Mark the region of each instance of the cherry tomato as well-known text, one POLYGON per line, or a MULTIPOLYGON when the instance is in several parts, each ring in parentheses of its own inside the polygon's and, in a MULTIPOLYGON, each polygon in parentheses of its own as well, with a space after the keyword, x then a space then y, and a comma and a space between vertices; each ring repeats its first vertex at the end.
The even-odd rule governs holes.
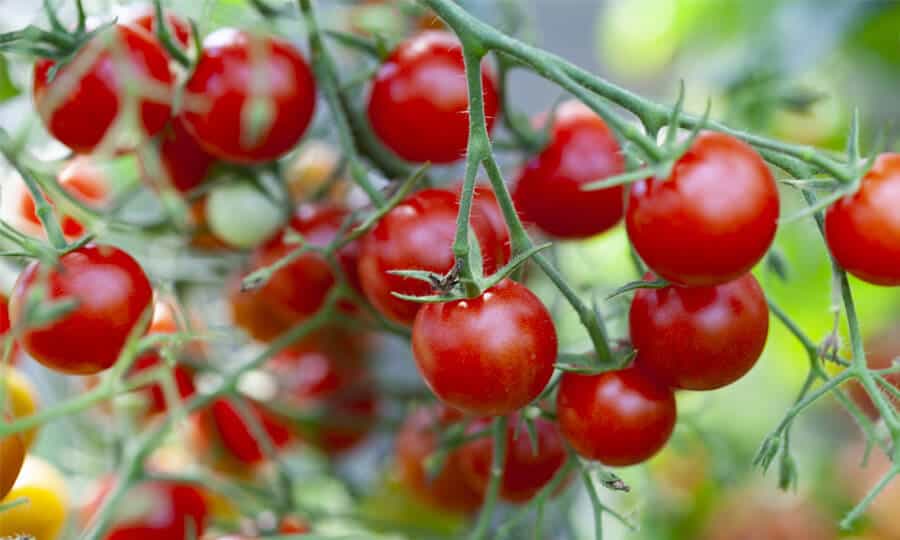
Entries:
MULTIPOLYGON (((153 6, 148 4, 137 4, 128 6, 122 10, 118 18, 119 21, 142 27, 156 37, 157 27, 157 20, 153 6)), ((164 10, 164 15, 170 34, 174 37, 178 44, 185 48, 189 46, 192 35, 190 24, 184 19, 169 10, 164 10)))
POLYGON ((703 133, 675 164, 669 177, 664 179, 652 178, 639 181, 632 185, 626 212, 626 221, 629 238, 640 256, 656 274, 675 284, 690 286, 710 286, 733 280, 748 272, 764 255, 774 239, 779 211, 779 196, 773 176, 763 160, 750 146, 729 135, 718 133, 703 133))
MULTIPOLYGON (((868 339, 865 345, 866 357, 866 363, 870 369, 885 369, 893 366, 895 357, 900 356, 900 325, 894 324, 868 339)), ((874 418, 881 415, 863 387, 856 379, 847 384, 850 396, 865 413, 874 418)), ((887 382, 900 389, 900 373, 891 373, 883 376, 887 382)), ((896 403, 891 394, 886 390, 882 389, 882 394, 887 401, 896 403)))
MULTIPOLYGON (((392 53, 375 75, 368 103, 368 117, 374 131, 386 146, 404 159, 415 162, 449 163, 457 160, 465 154, 468 141, 469 126, 467 85, 461 44, 451 33, 440 31, 425 31, 404 41, 392 53)), ((482 81, 487 128, 490 132, 499 113, 498 95, 494 75, 485 63, 482 67, 482 81)))
POLYGON ((163 185, 170 186, 180 193, 185 194, 195 189, 206 180, 215 161, 214 157, 207 153, 188 132, 180 116, 173 119, 160 135, 157 148, 151 148, 139 154, 142 173, 145 182, 152 187, 163 185))
MULTIPOLYGON (((127 516, 114 520, 113 524, 103 538, 107 540, 151 540, 188 538, 188 531, 193 531, 195 539, 201 537, 205 529, 209 512, 202 491, 191 485, 165 481, 151 481, 136 485, 127 492, 121 507, 129 510, 127 516)), ((85 526, 89 525, 91 519, 99 511, 110 491, 114 488, 116 479, 113 475, 102 479, 86 506, 82 516, 85 526)))
POLYGON ((557 397, 557 413, 560 430, 575 450, 583 457, 616 467, 638 464, 652 457, 666 444, 674 429, 676 418, 676 404, 672 390, 658 383, 635 367, 593 375, 568 372, 562 376, 557 397))
MULTIPOLYGON (((420 296, 434 293, 431 285, 421 280, 390 274, 392 270, 422 270, 445 274, 454 267, 455 262, 452 250, 459 204, 458 194, 440 189, 427 189, 409 196, 380 220, 363 240, 359 264, 359 273, 362 289, 370 302, 385 316, 402 324, 411 324, 422 304, 396 298, 391 292, 420 296)), ((484 263, 484 274, 489 275, 497 269, 498 263, 494 255, 502 250, 490 221, 480 205, 473 204, 469 222, 479 242, 484 263)))
MULTIPOLYGON (((89 206, 97 206, 106 201, 110 190, 108 178, 90 157, 84 156, 79 156, 68 162, 60 171, 57 178, 58 183, 66 192, 79 201, 89 206)), ((41 223, 36 211, 35 201, 26 189, 22 189, 18 212, 27 230, 43 233, 41 223)), ((83 224, 71 216, 63 215, 60 220, 60 225, 65 236, 69 238, 76 238, 82 236, 85 231, 83 224)))
POLYGON ((430 407, 421 407, 412 412, 405 421, 397 434, 395 447, 397 470, 401 483, 422 500, 439 508, 455 512, 473 512, 480 507, 485 493, 473 490, 463 479, 460 461, 460 453, 459 448, 449 451, 441 469, 430 478, 424 462, 439 449, 439 438, 441 430, 462 418, 459 413, 442 405, 438 404, 430 407))
POLYGON ((259 290, 241 291, 241 285, 244 275, 238 274, 231 277, 226 284, 226 295, 230 306, 232 322, 244 330, 253 338, 259 341, 266 342, 271 341, 289 329, 297 321, 283 314, 281 310, 271 305, 260 295, 259 290))
POLYGON ((209 251, 216 251, 231 250, 231 248, 214 235, 209 229, 207 221, 206 208, 208 197, 204 194, 190 204, 190 217, 192 218, 193 226, 190 239, 190 245, 198 249, 209 251))
MULTIPOLYGON (((555 423, 538 417, 534 422, 536 445, 532 445, 525 422, 519 415, 511 415, 506 434, 506 453, 500 489, 500 496, 509 502, 524 503, 531 499, 541 489, 548 484, 567 459, 567 453, 563 439, 555 423)), ((467 482, 478 492, 485 492, 489 483, 493 456, 493 441, 490 433, 491 427, 491 419, 482 419, 470 424, 466 434, 472 435, 487 430, 488 434, 466 444, 461 448, 460 459, 461 468, 467 482)))
POLYGON ((376 419, 377 413, 377 399, 371 378, 360 361, 352 356, 339 357, 332 351, 321 349, 298 352, 288 350, 274 358, 270 368, 280 386, 282 398, 278 402, 293 410, 310 415, 316 419, 308 423, 286 419, 286 424, 302 440, 328 453, 336 453, 348 450, 356 446, 365 439, 376 419))
POLYGON ((580 102, 567 101, 558 108, 550 134, 550 141, 543 151, 526 164, 515 187, 514 198, 517 206, 526 220, 534 223, 549 235, 565 239, 586 238, 608 230, 620 221, 624 212, 624 194, 621 186, 592 191, 581 191, 584 185, 623 173, 625 166, 621 148, 614 135, 601 118, 580 102))
POLYGON ((872 168, 863 178, 857 191, 842 198, 829 207, 825 215, 825 235, 828 246, 836 261, 851 274, 866 282, 878 285, 893 286, 900 285, 900 223, 897 219, 895 202, 900 194, 900 153, 879 155, 872 168))
MULTIPOLYGON (((195 418, 195 437, 198 453, 221 458, 220 462, 214 464, 225 470, 240 470, 248 465, 256 465, 262 463, 266 457, 262 447, 250 427, 243 419, 236 405, 228 399, 220 398, 213 402, 212 406, 200 412, 195 418)), ((291 434, 274 415, 255 402, 247 401, 248 405, 276 448, 284 448, 291 440, 291 434)))
POLYGON ((0 537, 8 537, 15 538, 21 535, 32 536, 36 540, 56 540, 60 538, 69 510, 69 497, 65 479, 53 465, 39 458, 29 455, 26 459, 18 478, 10 492, 0 501, 0 505, 5 505, 21 499, 26 499, 23 504, 4 510, 0 522, 0 537))
POLYGON ((768 332, 768 307, 763 291, 752 274, 746 274, 736 280, 712 287, 688 287, 669 286, 659 289, 639 289, 635 295, 630 310, 630 326, 632 343, 639 352, 637 366, 673 387, 691 390, 712 390, 735 382, 754 366, 764 348, 768 332))
POLYGON ((321 141, 313 140, 303 144, 297 154, 285 167, 283 175, 293 200, 297 203, 305 202, 321 195, 327 200, 338 202, 344 199, 349 191, 348 184, 343 176, 339 176, 339 181, 333 182, 329 187, 328 183, 333 181, 336 174, 340 174, 340 154, 332 145, 321 141))
POLYGON ((139 138, 146 139, 163 129, 170 116, 174 80, 166 53, 149 32, 142 28, 126 24, 116 24, 111 31, 105 31, 92 38, 51 80, 50 71, 55 65, 54 60, 44 59, 36 61, 34 69, 34 97, 35 106, 49 132, 61 142, 78 153, 89 153, 101 143, 119 115, 127 110, 125 100, 137 99, 140 129, 139 138), (119 79, 127 75, 138 88, 138 95, 127 97, 119 79))
POLYGON ((416 317, 412 332, 412 346, 415 359, 420 371, 429 387, 445 403, 461 410, 480 415, 509 414, 536 399, 550 379, 557 354, 557 336, 550 313, 537 297, 524 286, 510 280, 505 280, 476 298, 424 305, 416 317))
MULTIPOLYGON (((0 501, 7 495, 13 487, 25 460, 26 454, 25 444, 21 435, 19 433, 0 437, 0 501)), ((6 418, 7 422, 12 419, 6 418)), ((6 415, 0 415, 1 418, 6 415)))
POLYGON ((238 180, 217 185, 209 192, 205 206, 207 226, 212 234, 228 245, 235 248, 252 248, 273 236, 285 220, 285 212, 272 198, 247 182, 238 180))
MULTIPOLYGON (((9 317, 8 298, 0 292, 0 339, 2 344, 8 336, 11 326, 9 317)), ((17 343, 14 342, 12 352, 10 356, 13 363, 15 363, 17 343)))
MULTIPOLYGON (((36 391, 26 377, 18 370, 11 368, 0 369, 0 383, 3 387, 2 392, 3 398, 0 402, 0 416, 6 416, 12 419, 25 418, 36 413, 39 405, 36 391)), ((25 450, 30 449, 37 435, 38 426, 18 434, 21 438, 25 450)))
POLYGON ((186 86, 184 119, 189 131, 208 152, 224 160, 242 163, 258 163, 274 160, 293 148, 305 132, 313 116, 316 98, 315 80, 305 59, 289 42, 272 36, 261 36, 226 28, 212 33, 205 39, 202 54, 186 86))
POLYGON ((113 246, 89 244, 61 256, 56 267, 51 267, 39 262, 33 262, 20 275, 15 285, 11 299, 10 319, 15 327, 26 327, 25 311, 27 300, 37 286, 47 283, 47 295, 42 304, 54 301, 75 300, 76 306, 55 320, 36 327, 25 328, 20 339, 22 345, 29 354, 47 367, 64 373, 81 375, 97 373, 111 367, 116 361, 129 336, 151 304, 152 290, 148 279, 139 264, 127 253, 113 246))

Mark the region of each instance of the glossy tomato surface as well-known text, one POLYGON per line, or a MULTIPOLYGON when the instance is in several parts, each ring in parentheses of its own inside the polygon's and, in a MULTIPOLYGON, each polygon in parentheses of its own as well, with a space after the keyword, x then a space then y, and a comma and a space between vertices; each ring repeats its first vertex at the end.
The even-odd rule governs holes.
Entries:
POLYGON ((676 418, 676 405, 673 392, 634 367, 622 370, 606 372, 596 375, 588 375, 569 372, 562 376, 557 397, 557 415, 561 432, 578 454, 586 458, 617 467, 638 464, 652 457, 666 444, 674 429, 676 418))
POLYGON ((779 214, 779 196, 773 176, 762 158, 746 143, 723 133, 702 133, 691 147, 675 164, 668 179, 652 178, 639 181, 632 185, 626 211, 626 221, 629 238, 640 256, 656 274, 675 284, 691 286, 715 285, 735 279, 748 272, 766 253, 773 241, 779 214))
POLYGON ((12 292, 10 316, 13 325, 25 327, 20 340, 24 349, 37 360, 49 368, 65 373, 83 375, 96 373, 111 367, 116 361, 129 336, 151 305, 152 293, 150 282, 141 267, 130 255, 118 248, 107 245, 89 244, 61 256, 55 268, 35 261, 21 273, 12 292), (72 310, 56 319, 36 327, 26 327, 25 312, 28 297, 36 287, 46 282, 47 296, 41 303, 71 299, 77 303, 72 310))
MULTIPOLYGON (((207 445, 221 445, 216 449, 212 449, 209 453, 214 453, 223 449, 228 457, 236 460, 237 464, 254 465, 262 463, 266 457, 263 447, 254 435, 249 425, 244 420, 236 404, 225 398, 216 400, 208 410, 202 411, 198 419, 202 441, 207 445)), ((290 433, 272 414, 256 403, 248 402, 250 409, 269 437, 275 448, 284 448, 291 440, 290 433)))
POLYGON ((292 149, 304 134, 313 116, 316 98, 316 87, 312 72, 303 56, 288 42, 272 36, 256 35, 226 27, 206 36, 201 56, 185 89, 185 108, 183 114, 188 130, 209 153, 228 161, 251 164, 274 160, 292 149))
POLYGON ((632 343, 638 352, 637 366, 673 387, 690 390, 711 390, 725 386, 739 379, 753 367, 763 351, 768 333, 768 308, 764 293, 753 274, 746 274, 737 280, 710 287, 687 287, 669 286, 659 289, 638 289, 631 304, 629 319, 632 343))
POLYGON ((497 415, 511 413, 534 400, 550 380, 557 353, 557 335, 550 313, 537 297, 524 286, 510 280, 505 280, 476 298, 424 305, 416 317, 412 331, 412 349, 420 372, 431 390, 448 405, 477 415, 497 415))
POLYGON ((872 168, 863 178, 857 191, 840 199, 829 208, 825 215, 825 230, 828 247, 839 264, 851 274, 862 280, 876 285, 893 286, 900 285, 900 216, 897 211, 900 200, 900 153, 879 155, 872 168))
MULTIPOLYGON (((442 31, 425 31, 404 41, 391 54, 375 75, 367 108, 370 124, 383 143, 401 157, 412 162, 450 163, 462 157, 466 153, 469 127, 467 86, 461 45, 454 35, 442 31)), ((490 131, 499 112, 498 96, 494 76, 485 63, 482 67, 482 82, 487 126, 490 131)))
MULTIPOLYGON (((390 274, 392 270, 424 270, 446 275, 454 266, 455 262, 452 250, 459 204, 458 194, 447 190, 437 189, 426 189, 408 197, 381 219, 363 240, 359 264, 359 272, 362 289, 370 302, 387 317, 402 324, 411 324, 422 304, 397 298, 391 292, 419 296, 433 294, 432 285, 421 280, 390 274)), ((485 275, 491 275, 497 268, 496 254, 502 252, 501 244, 489 219, 480 205, 473 205, 469 223, 479 242, 483 258, 485 275)))
MULTIPOLYGON (((543 418, 534 419, 535 445, 528 434, 526 423, 518 414, 511 416, 507 426, 506 441, 506 450, 503 473, 500 488, 500 496, 505 500, 516 503, 524 503, 532 499, 537 492, 550 482, 567 460, 567 452, 563 438, 556 424, 543 418)), ((485 492, 489 483, 493 456, 493 441, 490 433, 491 427, 491 419, 482 419, 471 424, 466 433, 473 436, 481 432, 488 431, 486 435, 464 445, 461 450, 460 459, 461 467, 466 480, 476 491, 485 492)))
POLYGON ((558 107, 550 133, 549 143, 539 154, 527 162, 515 186, 514 197, 517 207, 526 220, 535 224, 549 235, 563 239, 581 239, 601 233, 618 224, 624 213, 624 192, 621 186, 591 191, 581 191, 584 185, 620 174, 625 170, 624 155, 614 135, 602 119, 580 102, 568 101, 558 107))
POLYGON ((51 80, 50 73, 56 62, 48 59, 39 60, 35 63, 33 97, 36 109, 50 133, 66 146, 79 153, 89 153, 101 143, 120 113, 125 112, 126 99, 137 99, 141 138, 148 138, 161 130, 170 118, 174 78, 169 66, 169 59, 164 50, 147 30, 134 25, 118 24, 91 39, 76 55, 74 59, 58 70, 51 80), (138 90, 137 95, 127 96, 121 80, 133 77, 138 90), (123 55, 114 54, 115 49, 123 51, 123 55))

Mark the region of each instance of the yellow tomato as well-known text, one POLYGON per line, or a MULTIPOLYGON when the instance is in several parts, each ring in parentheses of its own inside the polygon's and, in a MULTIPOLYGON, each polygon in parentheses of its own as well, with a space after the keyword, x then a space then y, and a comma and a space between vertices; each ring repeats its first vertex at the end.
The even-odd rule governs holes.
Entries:
MULTIPOLYGON (((0 404, 0 413, 12 418, 21 418, 33 415, 37 411, 38 405, 35 390, 29 382, 18 370, 7 368, 4 372, 0 371, 0 382, 5 386, 0 393, 2 397, 0 404)), ((21 433, 26 451, 31 446, 37 434, 37 427, 21 433)))
POLYGON ((65 479, 55 467, 40 458, 27 456, 21 472, 12 489, 0 503, 5 504, 24 498, 26 502, 0 513, 0 537, 22 535, 31 535, 36 540, 57 540, 62 530, 68 514, 69 502, 65 479))

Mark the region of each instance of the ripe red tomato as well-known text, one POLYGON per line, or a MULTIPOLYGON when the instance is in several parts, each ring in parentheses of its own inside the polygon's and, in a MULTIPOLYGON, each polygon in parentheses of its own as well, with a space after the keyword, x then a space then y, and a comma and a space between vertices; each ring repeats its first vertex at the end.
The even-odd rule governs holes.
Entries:
POLYGON ((459 413, 439 404, 428 407, 421 407, 413 411, 407 418, 397 433, 395 447, 397 470, 400 482, 419 498, 439 508, 455 512, 473 512, 480 507, 484 497, 484 492, 474 490, 464 481, 460 461, 460 452, 458 448, 450 451, 442 467, 433 477, 429 476, 424 462, 439 449, 440 430, 463 418, 459 413))
MULTIPOLYGON (((459 204, 458 194, 442 189, 426 189, 410 196, 383 217, 363 240, 359 262, 359 273, 362 289, 370 302, 385 316, 402 324, 411 324, 422 304, 396 298, 391 292, 420 296, 434 293, 431 284, 420 280, 389 274, 391 270, 422 270, 445 274, 454 267, 455 262, 452 250, 459 204)), ((482 206, 473 204, 469 222, 479 242, 484 263, 484 274, 489 275, 497 269, 498 261, 494 254, 503 251, 493 227, 482 206)))
MULTIPOLYGON (((5 339, 8 337, 11 327, 9 315, 8 300, 6 296, 0 293, 0 349, 5 345, 5 339)), ((11 365, 15 365, 18 359, 19 347, 18 342, 14 340, 9 357, 9 361, 11 365)), ((0 358, 2 358, 2 350, 0 350, 0 358)))
POLYGON ((113 246, 90 244, 63 255, 55 268, 35 261, 21 273, 13 289, 10 307, 10 318, 14 327, 24 327, 26 301, 36 286, 47 284, 47 295, 43 303, 71 298, 78 303, 73 310, 52 322, 38 327, 25 328, 19 342, 29 354, 47 367, 64 373, 81 375, 97 373, 111 367, 116 361, 127 339, 151 304, 152 290, 148 279, 139 264, 127 253, 113 246))
POLYGON ((440 399, 452 407, 478 415, 497 415, 510 413, 534 401, 550 380, 557 354, 557 336, 550 313, 537 297, 524 286, 510 280, 505 280, 476 298, 424 305, 416 317, 412 332, 412 348, 417 365, 427 384, 440 399))
MULTIPOLYGON (((104 540, 151 540, 188 538, 188 531, 193 531, 194 537, 199 538, 204 533, 209 512, 205 498, 200 490, 191 485, 165 481, 151 481, 136 485, 127 492, 121 506, 129 510, 128 514, 117 520, 104 536, 104 540)), ((82 513, 82 519, 86 526, 100 509, 115 484, 115 477, 109 476, 100 481, 82 513)))
POLYGON ((839 264, 851 274, 864 281, 877 285, 893 286, 900 285, 900 223, 897 218, 895 203, 900 192, 900 153, 879 154, 872 168, 863 178, 857 191, 842 198, 833 204, 825 213, 825 236, 830 251, 839 264))
POLYGON ((183 114, 188 130, 209 153, 228 161, 251 164, 274 160, 293 148, 305 132, 313 116, 316 98, 315 80, 305 59, 289 42, 272 36, 260 36, 226 27, 207 36, 201 56, 185 89, 185 110, 183 114), (259 116, 258 136, 253 136, 255 116, 259 116))
POLYGON ((765 346, 768 332, 768 306, 762 289, 752 274, 746 274, 736 280, 712 287, 687 287, 669 286, 659 289, 639 289, 635 295, 630 310, 630 328, 632 344, 639 352, 636 365, 658 379, 674 387, 690 390, 711 390, 725 386, 739 379, 754 366, 765 346))
POLYGON ((174 80, 165 51, 145 29, 133 25, 117 24, 110 30, 94 37, 64 66, 50 79, 50 71, 56 62, 43 58, 35 63, 33 96, 36 108, 50 133, 64 144, 79 153, 89 153, 100 144, 120 113, 126 110, 126 99, 137 99, 139 104, 141 137, 147 138, 162 130, 170 116, 174 80), (140 93, 132 98, 126 95, 119 78, 125 76, 128 69, 127 78, 134 80, 140 93))
MULTIPOLYGON (((118 16, 118 21, 142 27, 155 36, 157 31, 157 20, 155 16, 155 11, 153 6, 148 4, 136 4, 125 7, 118 16)), ((170 33, 183 48, 187 48, 190 43, 192 35, 190 24, 186 20, 169 10, 164 10, 164 16, 170 33)))
MULTIPOLYGON (((392 53, 375 75, 368 103, 368 117, 372 127, 384 144, 404 159, 415 162, 450 163, 462 157, 466 152, 469 128, 467 85, 461 44, 451 33, 440 31, 425 31, 404 41, 392 53)), ((490 131, 499 113, 499 106, 495 78, 488 65, 482 65, 482 82, 487 126, 490 131)))
MULTIPOLYGON (((195 440, 197 453, 221 458, 221 462, 214 464, 226 469, 240 471, 245 469, 246 465, 258 465, 265 459, 264 449, 251 430, 250 426, 245 423, 236 406, 229 399, 219 398, 209 408, 201 411, 195 417, 195 440)), ((291 442, 291 434, 274 415, 255 402, 246 401, 276 448, 283 448, 291 442)))
POLYGON ((718 133, 703 133, 676 163, 670 176, 664 179, 652 178, 639 181, 632 185, 626 212, 626 221, 629 238, 640 256, 656 274, 675 284, 690 286, 710 286, 733 280, 746 273, 763 257, 774 239, 779 211, 779 196, 773 176, 763 160, 750 146, 729 135, 718 133))
POLYGON ((565 239, 586 238, 608 230, 620 221, 624 212, 624 195, 622 186, 592 191, 581 191, 584 185, 623 173, 625 166, 621 148, 614 135, 602 119, 580 102, 568 101, 559 107, 551 130, 549 143, 540 154, 528 161, 515 186, 514 199, 525 220, 532 222, 550 235, 565 239))
POLYGON ((156 153, 148 156, 144 153, 139 154, 142 172, 145 182, 152 187, 162 184, 171 186, 180 193, 185 194, 196 188, 206 180, 214 163, 215 159, 200 146, 188 132, 180 116, 173 119, 159 136, 158 148, 152 148, 147 151, 156 153))
MULTIPOLYGON (((89 156, 78 156, 67 163, 60 171, 57 177, 58 184, 74 198, 89 206, 98 206, 107 200, 110 191, 109 180, 101 169, 89 156)), ((24 227, 29 232, 42 233, 42 226, 39 218, 36 213, 35 201, 27 189, 22 189, 20 193, 18 212, 24 227)), ((64 214, 60 219, 60 224, 65 236, 69 238, 77 238, 84 234, 85 230, 82 224, 77 219, 64 214)))
POLYGON ((562 376, 557 397, 557 413, 560 430, 572 446, 581 456, 611 466, 626 466, 641 463, 654 455, 666 444, 674 429, 676 418, 676 404, 672 390, 658 383, 635 367, 593 375, 579 374, 568 372, 562 376))
MULTIPOLYGON (((556 424, 540 417, 534 420, 537 446, 533 446, 524 420, 517 414, 511 416, 507 427, 506 442, 507 446, 502 479, 500 489, 500 496, 508 501, 516 503, 525 503, 535 496, 539 490, 549 483, 568 458, 563 438, 556 424)), ((461 468, 467 482, 478 492, 485 492, 489 482, 493 456, 493 438, 488 434, 466 444, 461 448, 460 457, 461 468)), ((467 434, 473 434, 491 429, 491 419, 480 419, 469 426, 467 434)))
MULTIPOLYGON (((870 369, 884 369, 892 367, 895 358, 900 357, 900 325, 896 323, 874 335, 866 341, 866 363, 870 369)), ((870 397, 859 382, 855 380, 848 383, 848 389, 851 397, 862 410, 871 417, 876 418, 880 415, 870 397)), ((900 389, 900 373, 894 373, 883 376, 887 381, 896 387, 900 389)), ((888 402, 896 402, 888 391, 882 389, 882 394, 888 402)))
POLYGON ((270 368, 280 386, 281 396, 279 403, 299 412, 319 417, 308 424, 292 422, 288 418, 286 424, 298 438, 328 453, 336 453, 348 450, 356 446, 365 439, 377 417, 377 398, 371 378, 361 360, 352 356, 340 356, 334 351, 323 348, 299 352, 287 351, 273 358, 270 368))

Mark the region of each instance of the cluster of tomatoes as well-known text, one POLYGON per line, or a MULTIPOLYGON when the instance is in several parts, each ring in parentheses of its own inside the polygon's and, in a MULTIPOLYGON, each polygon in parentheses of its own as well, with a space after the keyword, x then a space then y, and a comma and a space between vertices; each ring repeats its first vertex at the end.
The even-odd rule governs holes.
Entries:
MULTIPOLYGON (((397 272, 413 269, 449 277, 457 266, 453 250, 461 186, 424 188, 404 198, 357 240, 347 234, 362 221, 341 195, 299 201, 288 219, 247 202, 268 197, 225 181, 209 187, 215 171, 232 166, 250 170, 282 158, 297 147, 313 119, 317 84, 304 56, 287 40, 225 28, 206 36, 189 73, 181 73, 156 35, 158 22, 148 7, 93 36, 64 66, 40 59, 34 67, 34 103, 50 134, 78 154, 58 175, 58 186, 89 207, 106 202, 110 188, 90 156, 104 150, 138 154, 148 186, 162 194, 174 192, 192 208, 194 247, 249 250, 244 266, 227 280, 225 291, 234 324, 258 342, 270 344, 327 309, 334 318, 284 348, 264 366, 276 388, 265 400, 222 395, 192 415, 194 449, 220 471, 246 477, 278 450, 299 441, 333 455, 359 446, 378 421, 381 397, 365 355, 371 337, 348 329, 338 321, 372 323, 361 302, 394 326, 410 328, 413 355, 422 378, 441 403, 412 410, 396 436, 396 474, 409 489, 440 508, 469 513, 483 504, 493 461, 492 417, 508 417, 500 496, 511 504, 528 502, 560 472, 572 451, 608 466, 629 466, 649 459, 667 443, 676 424, 675 390, 708 391, 731 384, 749 371, 761 355, 769 331, 766 297, 751 271, 773 244, 779 213, 779 194, 771 171, 752 147, 725 133, 701 133, 672 164, 667 177, 641 179, 632 185, 585 191, 585 185, 624 173, 626 160, 615 134, 587 106, 570 101, 534 122, 547 133, 547 144, 521 168, 511 196, 524 222, 552 240, 578 240, 601 234, 624 220, 632 246, 649 271, 632 300, 629 318, 633 362, 608 371, 587 365, 554 378, 559 344, 551 312, 523 283, 507 277, 475 297, 423 304, 409 297, 433 295, 434 284, 397 272), (446 454, 436 475, 426 466, 436 453, 446 454), (251 215, 219 217, 241 206, 258 210, 251 215), (257 288, 245 284, 259 272, 269 272, 257 288)), ((175 341, 202 325, 157 298, 141 264, 119 247, 91 242, 65 251, 54 261, 34 261, 21 273, 11 295, 6 329, 28 355, 50 369, 69 375, 95 375, 115 366, 134 340, 145 334, 175 341)), ((462 47, 452 33, 428 29, 402 42, 379 66, 368 93, 367 119, 382 145, 406 161, 449 164, 465 155, 469 133, 468 102, 462 47)), ((824 219, 828 244, 839 264, 861 279, 881 285, 900 285, 900 226, 889 203, 900 186, 900 156, 884 154, 861 182, 860 189, 834 203, 824 219)), ((128 493, 142 513, 116 519, 107 539, 184 538, 188 530, 200 538, 211 514, 208 498, 195 486, 155 479, 128 493)), ((25 508, 39 499, 24 474, 16 480, 34 431, 0 438, 0 497, 5 503, 25 496, 33 502, 4 511, 0 535, 27 532, 43 540, 57 538, 61 522, 28 519, 25 508)), ((476 186, 469 224, 486 277, 503 269, 513 256, 509 230, 493 190, 476 186)), ((182 345, 170 369, 179 398, 196 396, 195 376, 208 355, 202 343, 182 345)), ((5 371, 4 414, 21 419, 35 413, 33 392, 15 371, 5 371)), ((483 104, 489 132, 501 111, 494 70, 482 65, 483 104)), ((132 380, 169 364, 162 344, 138 354, 125 380, 132 380)), ((171 399, 159 381, 141 386, 149 417, 170 411, 171 399)), ((41 232, 34 201, 24 190, 17 208, 23 230, 41 232)), ((186 52, 192 44, 191 26, 173 14, 166 14, 168 31, 186 52)), ((71 240, 87 232, 79 217, 60 213, 62 232, 71 240)), ((110 478, 84 513, 88 524, 117 479, 110 478)), ((307 526, 290 518, 270 525, 268 531, 303 531, 307 526)))

